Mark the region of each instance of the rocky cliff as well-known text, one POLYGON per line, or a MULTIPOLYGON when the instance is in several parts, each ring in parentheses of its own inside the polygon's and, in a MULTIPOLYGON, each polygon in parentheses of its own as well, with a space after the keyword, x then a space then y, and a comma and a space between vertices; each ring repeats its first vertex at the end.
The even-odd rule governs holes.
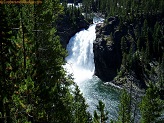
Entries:
POLYGON ((93 45, 94 58, 95 66, 95 75, 96 75, 101 79, 104 81, 111 81, 117 75, 117 71, 120 67, 122 58, 120 44, 122 32, 116 30, 117 26, 119 23, 119 21, 117 17, 112 17, 108 19, 108 23, 104 24, 98 24, 96 27, 96 39, 93 45))
POLYGON ((111 82, 117 85, 122 86, 126 88, 132 86, 136 89, 145 89, 149 86, 150 82, 151 82, 159 86, 159 93, 163 92, 163 82, 160 80, 163 80, 163 68, 160 66, 164 66, 164 59, 163 54, 164 50, 163 35, 163 14, 159 13, 160 14, 147 13, 149 14, 139 14, 134 15, 132 19, 126 19, 119 21, 123 18, 111 17, 102 24, 97 24, 96 29, 96 39, 93 45, 94 56, 95 68, 95 74, 102 80, 107 82, 111 82), (155 48, 158 47, 158 50, 155 48))

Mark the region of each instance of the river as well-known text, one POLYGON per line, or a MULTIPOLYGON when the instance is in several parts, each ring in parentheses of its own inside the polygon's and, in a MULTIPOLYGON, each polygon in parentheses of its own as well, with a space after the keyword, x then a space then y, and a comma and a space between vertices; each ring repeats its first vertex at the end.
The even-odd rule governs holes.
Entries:
POLYGON ((118 112, 119 96, 120 95, 119 91, 118 91, 112 87, 104 85, 103 83, 98 77, 94 76, 95 65, 94 62, 93 46, 93 42, 96 38, 95 27, 96 27, 96 23, 101 22, 102 22, 102 19, 94 18, 93 20, 94 24, 93 24, 86 30, 82 30, 74 35, 70 40, 68 45, 67 46, 68 56, 66 59, 67 63, 66 66, 65 66, 68 72, 73 74, 74 80, 77 84, 82 92, 87 104, 89 105, 88 110, 92 115, 95 109, 96 111, 96 105, 98 104, 98 100, 102 100, 105 104, 106 106, 105 110, 106 110, 110 113, 108 114, 109 120, 114 119, 118 116, 118 112))

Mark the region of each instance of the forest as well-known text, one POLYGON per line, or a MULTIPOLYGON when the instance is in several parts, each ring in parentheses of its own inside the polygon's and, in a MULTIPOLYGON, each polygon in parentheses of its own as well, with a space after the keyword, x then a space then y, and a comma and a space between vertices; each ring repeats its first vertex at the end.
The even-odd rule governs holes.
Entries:
MULTIPOLYGON (((82 0, 83 5, 81 8, 71 7, 67 7, 67 0, 43 0, 41 4, 0 4, 0 123, 105 123, 109 122, 114 123, 132 123, 136 122, 147 123, 164 123, 164 99, 163 95, 164 91, 164 19, 164 0, 82 0), (91 23, 90 18, 82 17, 82 13, 90 14, 93 13, 99 13, 105 17, 105 23, 108 23, 108 19, 112 16, 117 16, 119 19, 119 26, 117 26, 117 30, 123 30, 127 27, 126 32, 122 35, 120 47, 121 47, 122 61, 116 79, 121 79, 123 84, 126 81, 124 77, 128 74, 135 74, 136 78, 144 85, 145 93, 141 98, 139 102, 135 103, 135 100, 129 92, 124 89, 120 97, 120 104, 117 118, 110 121, 108 119, 108 111, 105 110, 105 104, 100 100, 98 101, 97 108, 94 112, 94 114, 90 114, 87 110, 88 106, 79 88, 74 81, 72 77, 68 75, 63 67, 65 63, 65 57, 68 55, 66 50, 61 44, 61 38, 58 34, 58 23, 65 20, 61 19, 66 16, 71 24, 76 27, 81 18, 85 18, 87 23, 91 23), (136 120, 136 114, 138 108, 140 112, 140 118, 136 120), (131 30, 130 25, 133 25, 133 31, 131 30)), ((112 37, 112 33, 108 36, 112 37)), ((80 1, 74 1, 75 3, 80 1)))

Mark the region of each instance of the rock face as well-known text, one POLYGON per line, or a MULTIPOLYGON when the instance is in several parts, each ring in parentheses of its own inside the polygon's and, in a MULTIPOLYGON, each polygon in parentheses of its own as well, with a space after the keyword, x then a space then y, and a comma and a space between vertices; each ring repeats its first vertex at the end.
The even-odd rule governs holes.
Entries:
POLYGON ((96 27, 96 39, 93 45, 94 58, 95 66, 95 75, 97 75, 101 80, 106 81, 111 81, 117 75, 117 71, 120 67, 122 58, 120 45, 122 34, 123 33, 115 29, 115 28, 119 23, 119 19, 118 21, 117 17, 112 17, 108 19, 108 24, 98 24, 96 27))
POLYGON ((89 23, 87 23, 82 15, 76 19, 76 20, 73 24, 71 18, 71 17, 67 15, 64 15, 59 18, 61 18, 57 23, 57 34, 59 35, 61 42, 62 45, 65 49, 71 37, 75 35, 76 33, 85 28, 86 30, 89 26, 89 23))
MULTIPOLYGON (((155 29, 158 24, 158 28, 162 27, 163 23, 163 13, 155 14, 150 13, 146 14, 142 14, 138 13, 132 20, 124 20, 121 18, 114 17, 110 17, 104 24, 97 24, 96 29, 96 39, 93 45, 94 56, 95 68, 95 73, 101 80, 105 81, 105 84, 116 85, 129 91, 134 92, 138 94, 139 91, 144 93, 144 90, 148 87, 150 82, 156 85, 160 85, 161 79, 159 75, 159 70, 163 68, 160 67, 161 62, 158 60, 163 58, 163 50, 164 45, 160 41, 161 40, 159 36, 156 36, 160 39, 159 41, 158 48, 161 50, 156 51, 153 47, 157 45, 152 43, 157 39, 153 35, 155 31, 159 32, 155 29), (144 27, 146 31, 147 29, 147 34, 144 34, 144 27), (119 24, 119 19, 122 20, 119 24), (150 29, 154 29, 156 30, 148 30, 150 29), (145 44, 148 43, 148 45, 145 44)), ((161 86, 157 87, 159 90, 160 99, 164 98, 163 94, 164 90, 161 86)), ((162 32, 158 34, 162 36, 162 32)))

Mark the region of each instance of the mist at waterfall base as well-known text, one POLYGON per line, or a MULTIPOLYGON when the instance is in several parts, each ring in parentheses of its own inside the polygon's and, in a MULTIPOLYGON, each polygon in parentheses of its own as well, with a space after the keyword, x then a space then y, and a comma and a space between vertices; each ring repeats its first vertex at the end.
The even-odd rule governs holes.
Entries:
MULTIPOLYGON (((110 120, 111 119, 115 119, 117 117, 119 98, 119 92, 117 92, 114 88, 104 85, 103 83, 98 77, 94 76, 94 72, 95 68, 94 61, 93 46, 93 42, 96 38, 95 30, 96 24, 92 24, 87 30, 82 30, 74 35, 70 40, 67 46, 68 56, 66 59, 67 64, 64 66, 66 69, 68 73, 73 74, 74 81, 76 82, 82 92, 87 104, 89 105, 88 110, 93 116, 94 109, 95 111, 99 100, 102 100, 105 104, 105 110, 109 112, 108 116, 110 120)), ((94 19, 96 20, 94 22, 98 23, 98 19, 94 19)))

